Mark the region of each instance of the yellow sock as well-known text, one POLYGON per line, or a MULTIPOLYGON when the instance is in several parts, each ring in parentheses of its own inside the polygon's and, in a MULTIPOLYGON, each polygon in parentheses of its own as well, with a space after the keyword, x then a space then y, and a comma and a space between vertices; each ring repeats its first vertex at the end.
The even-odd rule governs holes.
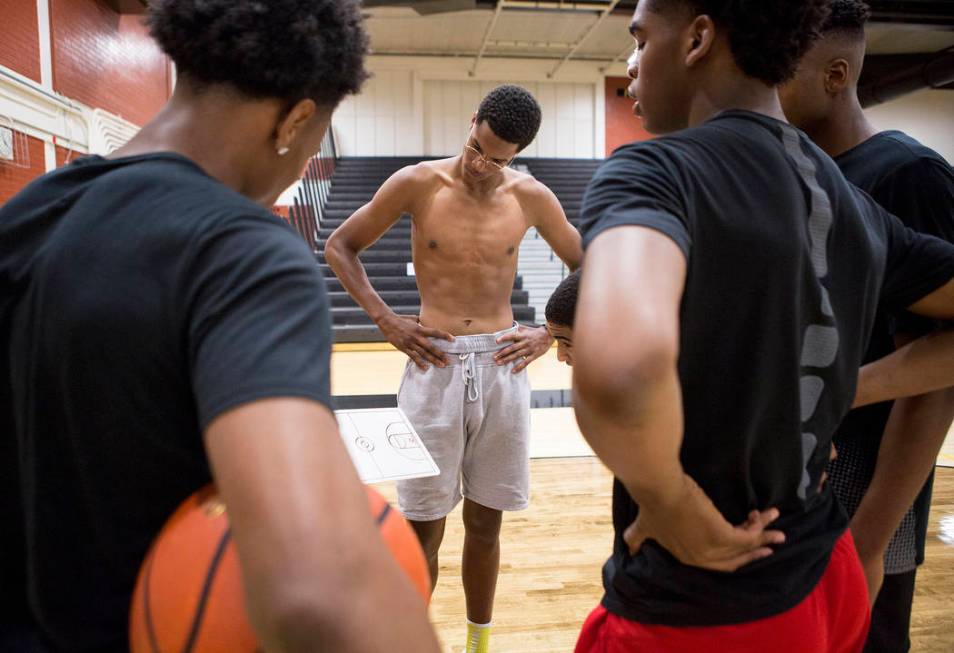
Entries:
POLYGON ((489 653, 489 644, 490 630, 492 623, 481 624, 477 624, 467 619, 467 637, 465 653, 489 653))

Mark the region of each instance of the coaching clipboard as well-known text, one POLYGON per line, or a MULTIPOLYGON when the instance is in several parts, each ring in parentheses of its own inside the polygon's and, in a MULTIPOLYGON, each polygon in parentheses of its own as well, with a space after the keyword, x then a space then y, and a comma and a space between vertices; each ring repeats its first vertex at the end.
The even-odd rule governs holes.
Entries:
POLYGON ((439 475, 439 469, 405 415, 399 408, 371 409, 339 410, 335 412, 342 437, 361 480, 366 484, 439 475))

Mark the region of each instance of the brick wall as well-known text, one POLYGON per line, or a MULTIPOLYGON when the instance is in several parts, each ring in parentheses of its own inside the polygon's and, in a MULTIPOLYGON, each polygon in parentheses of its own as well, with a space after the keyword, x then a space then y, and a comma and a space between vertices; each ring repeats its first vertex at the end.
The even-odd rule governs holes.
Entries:
POLYGON ((0 64, 36 81, 40 82, 40 63, 37 6, 35 0, 0 0, 0 15, 3 28, 0 37, 0 64))
POLYGON ((56 160, 56 166, 60 167, 84 155, 85 153, 69 150, 60 146, 55 146, 56 160))
POLYGON ((633 114, 633 101, 624 94, 630 82, 628 77, 606 77, 605 82, 605 153, 608 157, 617 147, 630 142, 648 139, 653 136, 642 128, 642 121, 633 114))
POLYGON ((100 0, 50 0, 50 14, 53 49, 53 73, 55 90, 90 106, 103 109, 141 126, 154 116, 169 97, 170 75, 169 62, 149 35, 140 15, 120 15, 100 0))
MULTIPOLYGON (((27 136, 29 156, 29 167, 17 167, 4 160, 0 160, 0 206, 4 203, 35 178, 45 172, 45 164, 44 145, 41 140, 27 136)), ((15 138, 22 138, 21 134, 17 133, 15 138)))

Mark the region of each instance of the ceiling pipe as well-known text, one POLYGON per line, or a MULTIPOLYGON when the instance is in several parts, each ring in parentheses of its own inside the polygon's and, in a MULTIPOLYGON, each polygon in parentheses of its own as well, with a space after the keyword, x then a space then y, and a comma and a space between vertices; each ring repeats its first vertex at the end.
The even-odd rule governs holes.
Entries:
POLYGON ((472 68, 468 73, 470 77, 475 77, 477 69, 489 42, 489 38, 498 19, 505 5, 505 0, 498 0, 491 20, 487 27, 480 47, 472 68))
POLYGON ((605 7, 597 19, 590 27, 580 38, 571 50, 565 56, 546 76, 551 79, 555 74, 582 46, 587 39, 606 18, 621 0, 613 0, 605 7))

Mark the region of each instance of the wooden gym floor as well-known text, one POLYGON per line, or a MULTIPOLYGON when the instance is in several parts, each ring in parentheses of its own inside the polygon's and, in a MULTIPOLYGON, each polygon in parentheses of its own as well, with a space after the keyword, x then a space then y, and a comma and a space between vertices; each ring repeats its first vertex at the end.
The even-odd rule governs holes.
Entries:
MULTIPOLYGON (((502 552, 491 646, 494 653, 566 653, 572 651, 582 622, 601 597, 600 568, 611 549, 612 535, 610 520, 611 475, 594 456, 579 455, 589 451, 581 441, 570 408, 534 409, 531 449, 531 504, 529 510, 505 515, 501 538, 502 552)), ((911 631, 913 653, 951 653, 954 649, 954 467, 954 429, 939 458, 935 484, 925 564, 919 570, 911 631)), ((459 572, 463 533, 459 506, 449 517, 441 554, 440 579, 429 611, 447 653, 461 653, 465 636, 465 608, 459 572)), ((333 390, 335 394, 394 394, 403 368, 403 356, 394 350, 352 351, 337 349, 332 359, 333 390)), ((552 352, 529 368, 534 390, 569 388, 570 370, 557 362, 552 352)), ((392 502, 397 498, 392 483, 378 487, 392 502)))

